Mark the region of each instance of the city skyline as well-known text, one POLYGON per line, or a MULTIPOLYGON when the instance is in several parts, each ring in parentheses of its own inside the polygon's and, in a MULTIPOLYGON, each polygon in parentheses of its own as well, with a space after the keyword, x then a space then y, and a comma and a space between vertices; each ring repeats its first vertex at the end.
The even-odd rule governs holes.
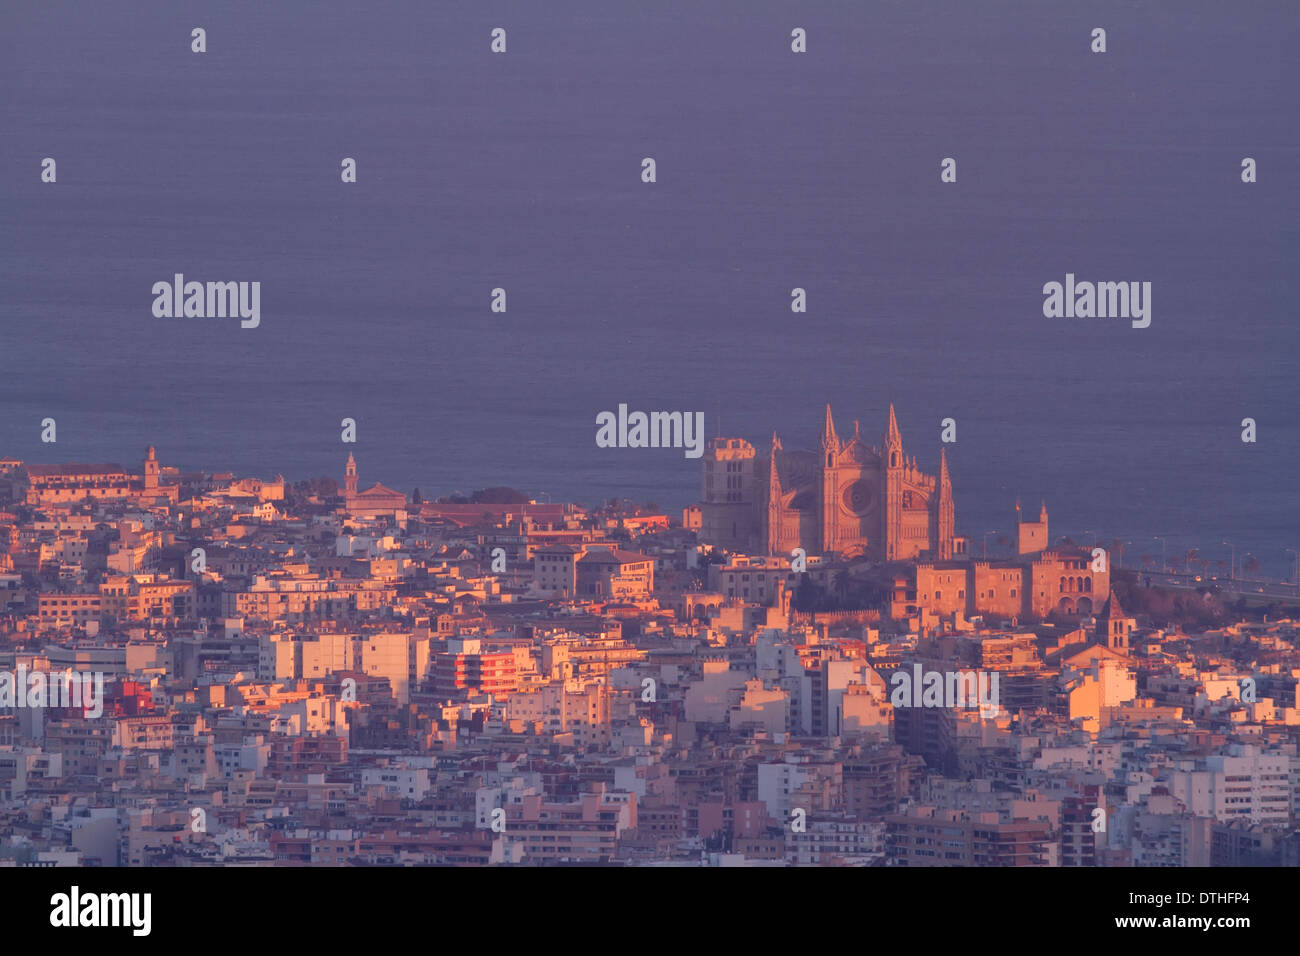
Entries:
MULTIPOLYGON (((1188 558, 1200 563, 1205 579, 1223 577, 1225 569, 1244 578, 1252 576, 1261 580, 1267 577, 1283 582, 1300 583, 1296 574, 1297 548, 1285 547, 1270 553, 1261 549, 1261 555, 1226 540, 1213 541, 1210 536, 1198 535, 1196 531, 1175 529, 1166 535, 1158 535, 1145 539, 1122 538, 1104 531, 1075 527, 1067 532, 1051 537, 1045 544, 1055 545, 1084 538, 1090 546, 1102 545, 1108 552, 1119 551, 1118 563, 1129 562, 1126 566, 1140 569, 1173 571, 1188 567, 1188 558), (1250 575, 1245 574, 1246 566, 1251 560, 1250 575), (1170 540, 1176 543, 1174 549, 1169 547, 1170 540), (1132 561, 1133 556, 1140 558, 1135 565, 1132 561), (1160 565, 1154 562, 1158 552, 1160 565), (1226 555, 1231 557, 1226 563, 1222 558, 1226 555)), ((1021 500, 1017 498, 1009 511, 1005 504, 992 506, 987 502, 983 503, 988 510, 1004 512, 1008 518, 1013 518, 1010 524, 977 534, 961 534, 962 545, 972 557, 1006 557, 1014 555, 1017 531, 1021 518, 1021 500)), ((42 463, 38 468, 46 468, 54 476, 60 469, 75 468, 89 469, 88 476, 100 471, 125 479, 129 472, 117 462, 93 463, 63 461, 42 463)), ((312 482, 322 478, 337 480, 333 474, 302 475, 289 479, 272 467, 262 470, 261 474, 241 476, 259 482, 268 474, 290 483, 312 482)), ((411 487, 411 493, 419 492, 423 500, 430 501, 469 494, 459 488, 422 488, 418 483, 411 487)), ((612 493, 619 489, 609 489, 610 493, 590 499, 598 509, 613 501, 630 502, 630 498, 612 493)), ((486 482, 483 488, 502 487, 527 493, 528 483, 516 483, 524 487, 502 480, 486 482)), ((23 463, 20 458, 0 456, 0 477, 23 463)), ((346 487, 350 463, 346 462, 338 475, 340 488, 346 487)), ((370 486, 390 495, 401 494, 380 481, 370 486)), ((653 504, 658 496, 650 492, 642 502, 631 502, 638 507, 653 504)), ((769 465, 763 465, 760 459, 754 459, 762 473, 764 482, 768 480, 769 465)), ((543 496, 549 501, 558 497, 548 492, 540 492, 529 499, 535 501, 543 496)), ((1044 520, 1047 510, 1047 494, 1038 497, 1044 520)), ((344 444, 354 467, 355 445, 344 444)), ((811 553, 817 553, 821 546, 813 534, 811 553)), ((163 470, 173 476, 182 473, 174 465, 163 470)), ((702 498, 685 506, 688 511, 704 502, 702 498)), ((944 467, 946 448, 941 445, 940 466, 944 467)), ((915 468, 914 458, 904 460, 905 468, 915 468)), ((711 541, 725 547, 727 535, 711 541)), ((146 459, 156 453, 151 444, 146 451, 146 459)), ((568 503, 585 507, 585 503, 575 498, 568 503)), ((816 466, 805 461, 804 470, 816 470, 816 466)), ((142 478, 150 466, 146 464, 140 473, 142 478)), ((797 457, 807 458, 808 452, 798 452, 797 457)), ((779 452, 784 448, 778 438, 776 444, 779 452)), ((857 421, 853 438, 857 439, 857 421)), ((185 473, 198 475, 204 471, 185 473)), ((892 417, 893 404, 889 406, 892 417)), ((770 549, 765 553, 777 553, 770 549)), ((964 530, 958 525, 956 531, 964 530)))

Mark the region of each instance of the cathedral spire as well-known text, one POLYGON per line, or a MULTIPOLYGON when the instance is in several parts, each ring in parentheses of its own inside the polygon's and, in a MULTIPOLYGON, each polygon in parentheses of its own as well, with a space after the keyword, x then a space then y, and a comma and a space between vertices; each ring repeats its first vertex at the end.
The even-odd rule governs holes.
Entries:
POLYGON ((834 448, 838 446, 838 441, 835 430, 831 408, 828 402, 825 411, 825 419, 822 440, 822 444, 824 448, 834 448))
POLYGON ((891 401, 889 409, 889 416, 887 430, 883 440, 886 447, 901 447, 901 436, 896 419, 894 404, 891 401))
POLYGON ((889 410, 889 417, 887 429, 884 437, 882 450, 889 468, 898 468, 906 464, 903 458, 901 435, 897 423, 894 407, 891 402, 889 410))
POLYGON ((955 509, 952 492, 951 479, 946 456, 946 449, 941 446, 940 467, 938 479, 938 496, 935 508, 936 527, 933 535, 931 547, 935 548, 939 560, 951 560, 953 556, 953 541, 955 534, 955 509))
POLYGON ((780 440, 774 430, 772 448, 769 458, 769 476, 767 496, 767 515, 765 527, 767 554, 778 554, 782 527, 781 516, 782 493, 778 469, 777 455, 781 450, 780 440))

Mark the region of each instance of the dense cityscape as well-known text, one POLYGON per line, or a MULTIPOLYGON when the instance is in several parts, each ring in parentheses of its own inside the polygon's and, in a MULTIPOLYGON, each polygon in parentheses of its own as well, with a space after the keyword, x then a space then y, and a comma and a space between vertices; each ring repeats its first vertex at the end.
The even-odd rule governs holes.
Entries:
POLYGON ((1005 503, 1015 529, 992 543, 959 534, 960 457, 939 449, 933 475, 906 453, 893 407, 876 444, 827 410, 808 442, 711 438, 703 448, 700 502, 677 514, 615 498, 590 506, 536 501, 506 486, 431 498, 361 481, 364 459, 342 444, 339 475, 295 482, 170 468, 151 446, 138 466, 0 461, 0 866, 552 865, 685 866, 1300 866, 1300 723, 1295 584, 1251 579, 1237 564, 1218 573, 1196 555, 1123 556, 1124 543, 1052 537, 1048 501, 1005 503))

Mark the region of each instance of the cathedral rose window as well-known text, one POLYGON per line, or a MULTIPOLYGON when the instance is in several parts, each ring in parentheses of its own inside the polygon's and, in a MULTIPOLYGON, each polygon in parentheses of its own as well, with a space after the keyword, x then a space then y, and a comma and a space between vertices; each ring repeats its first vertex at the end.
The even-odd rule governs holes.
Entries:
POLYGON ((870 511, 874 502, 874 493, 870 485, 866 481, 858 480, 848 485, 844 490, 842 498, 844 507, 851 513, 861 515, 870 511))

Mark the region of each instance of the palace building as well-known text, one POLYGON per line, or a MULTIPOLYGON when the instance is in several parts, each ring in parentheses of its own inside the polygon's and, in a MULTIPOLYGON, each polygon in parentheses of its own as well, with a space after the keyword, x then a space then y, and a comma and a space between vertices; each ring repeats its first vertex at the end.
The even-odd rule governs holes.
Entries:
POLYGON ((954 535, 955 511, 946 455, 941 449, 938 476, 925 474, 905 452, 892 403, 881 446, 867 446, 855 421, 852 436, 839 436, 828 404, 818 449, 786 451, 775 433, 768 453, 762 456, 744 439, 714 438, 705 451, 700 514, 700 541, 748 553, 788 555, 797 547, 812 555, 834 552, 847 557, 862 556, 879 561, 903 561, 925 554, 944 561, 964 552, 965 540, 954 535))
POLYGON ((93 464, 27 465, 24 470, 27 484, 25 496, 27 504, 39 507, 108 500, 128 501, 148 505, 159 503, 176 503, 180 491, 175 482, 175 469, 170 470, 168 484, 160 481, 161 470, 154 446, 149 446, 139 474, 128 472, 119 464, 93 464))
MULTIPOLYGON (((890 615, 898 620, 923 610, 939 616, 989 616, 1008 619, 1045 619, 1050 616, 1087 617, 1100 612, 1123 619, 1122 609, 1110 590, 1109 553, 1099 555, 1092 549, 1071 545, 1049 546, 1048 517, 1045 502, 1036 521, 1025 520, 1017 502, 1017 557, 997 560, 920 561, 896 574, 890 615)), ((1126 648, 1128 631, 1115 630, 1105 640, 1115 650, 1126 648)))

